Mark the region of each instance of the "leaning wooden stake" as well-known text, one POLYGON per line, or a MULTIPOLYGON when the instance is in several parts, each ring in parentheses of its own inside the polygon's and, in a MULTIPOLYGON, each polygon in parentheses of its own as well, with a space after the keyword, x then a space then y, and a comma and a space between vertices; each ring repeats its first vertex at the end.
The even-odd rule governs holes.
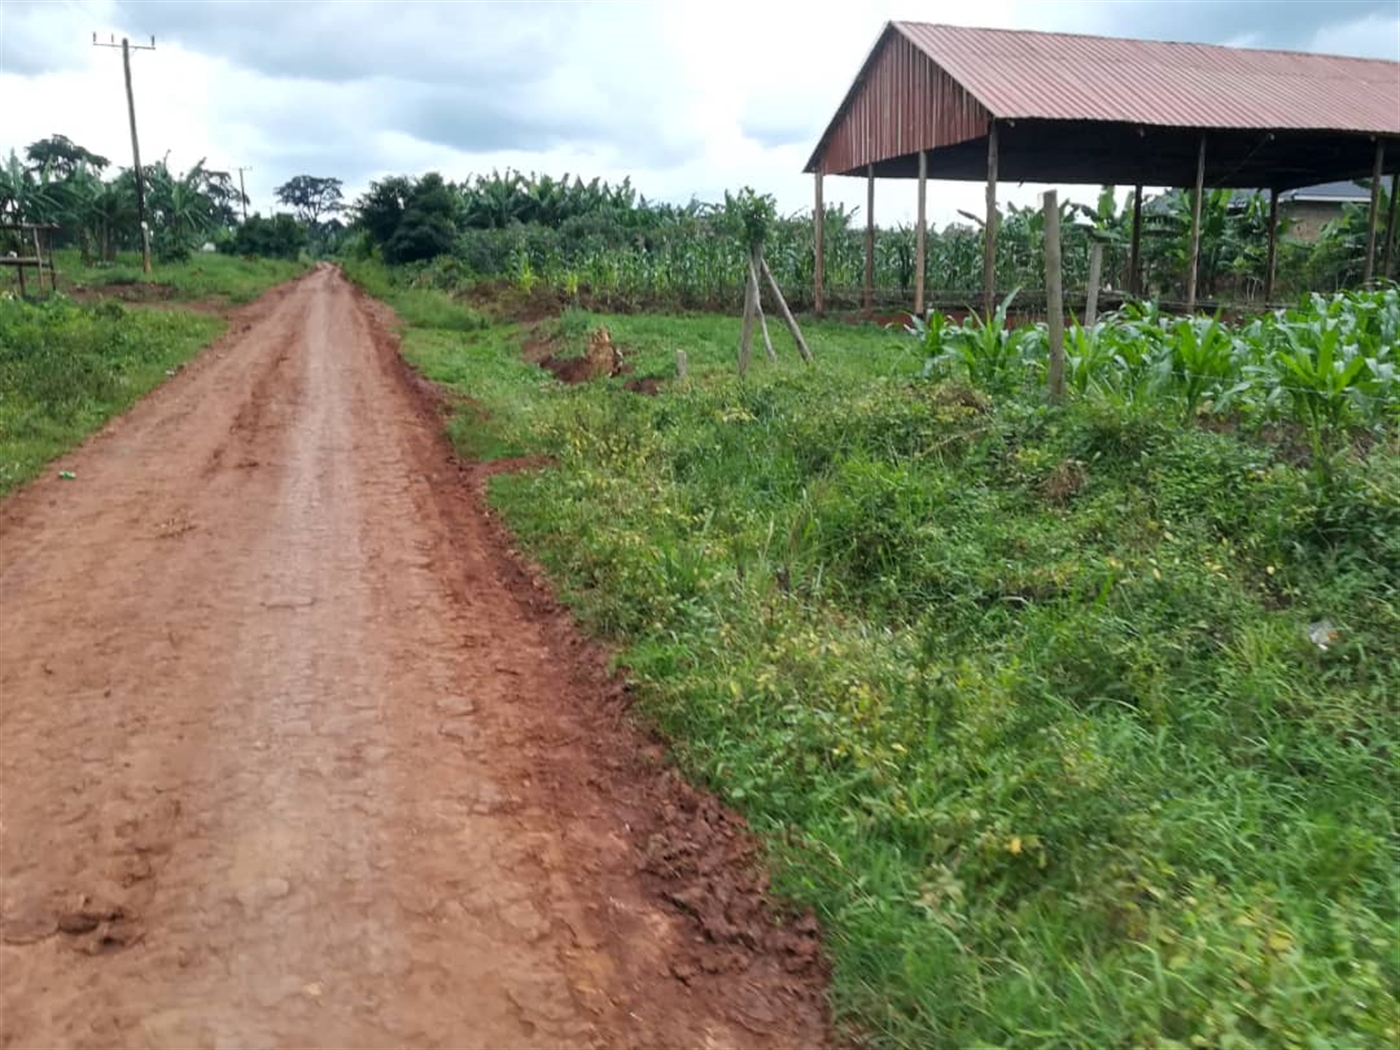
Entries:
POLYGON ((770 362, 776 363, 777 358, 766 322, 766 318, 761 303, 761 290, 753 258, 759 254, 756 249, 749 259, 749 278, 755 287, 759 289, 755 302, 757 316, 765 348, 766 355, 770 362))
POLYGON ((1049 343, 1049 396, 1052 403, 1062 402, 1064 395, 1064 370, 1065 366, 1063 333, 1064 317, 1059 213, 1056 190, 1045 192, 1043 204, 1046 272, 1046 302, 1049 343))
POLYGON ((1202 135, 1199 142, 1198 161, 1192 211, 1191 242, 1187 280, 1187 300, 1186 309, 1188 314, 1194 314, 1196 307, 1201 234, 1201 220, 1206 160, 1206 137, 1202 135))
POLYGON ((760 252, 759 257, 759 265, 763 275, 766 279, 777 303, 780 311, 801 355, 806 362, 812 363, 814 359, 797 323, 788 306, 779 286, 772 274, 766 262, 760 252))
POLYGON ((1086 303, 1083 323, 1085 327, 1091 327, 1096 323, 1101 277, 1103 246, 1101 241, 1096 240, 1091 243, 1086 303))

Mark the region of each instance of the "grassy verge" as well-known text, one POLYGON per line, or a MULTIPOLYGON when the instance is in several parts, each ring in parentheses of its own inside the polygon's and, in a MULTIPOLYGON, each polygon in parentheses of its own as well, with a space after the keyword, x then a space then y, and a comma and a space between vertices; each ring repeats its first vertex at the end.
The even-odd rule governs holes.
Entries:
POLYGON ((33 303, 0 299, 0 495, 37 475, 46 463, 75 445, 113 416, 121 413, 223 330, 223 320, 185 311, 130 311, 113 302, 87 307, 63 298, 33 303))
POLYGON ((309 267, 305 262, 257 258, 253 259, 215 254, 198 254, 183 262, 156 264, 149 276, 142 272, 139 255, 123 252, 113 265, 84 266, 77 251, 65 251, 58 254, 60 288, 69 290, 96 289, 118 295, 128 293, 134 298, 167 298, 181 300, 225 299, 234 304, 250 302, 271 287, 300 275, 309 267))
POLYGON ((461 333, 410 327, 404 352, 429 375, 473 399, 453 434, 473 454, 546 452, 551 469, 493 480, 492 497, 590 629, 613 640, 684 766, 745 812, 771 844, 780 891, 819 910, 829 932, 837 1012, 879 1045, 1392 1045, 1400 1033, 1395 709, 1400 679, 1400 450, 1392 431, 1369 454, 1313 470, 1274 446, 1185 424, 1178 408, 1084 398, 1055 412, 1018 393, 998 399, 959 385, 918 380, 922 360, 900 336, 874 329, 811 325, 819 369, 759 361, 745 382, 731 376, 737 319, 569 316, 555 332, 565 348, 601 322, 644 374, 669 375, 677 348, 690 353, 693 380, 649 399, 621 390, 616 380, 565 388, 518 360, 518 328, 461 333))

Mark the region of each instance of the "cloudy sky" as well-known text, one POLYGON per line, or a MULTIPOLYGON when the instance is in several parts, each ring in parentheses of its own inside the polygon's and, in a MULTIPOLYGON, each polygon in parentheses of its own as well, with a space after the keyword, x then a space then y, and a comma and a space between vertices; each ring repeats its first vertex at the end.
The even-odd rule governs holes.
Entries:
MULTIPOLYGON (((297 173, 338 176, 353 193, 381 174, 437 169, 454 180, 497 167, 618 179, 626 173, 647 196, 681 202, 747 184, 776 195, 784 211, 810 206, 811 182, 800 170, 886 20, 897 19, 1175 39, 1400 59, 1400 0, 977 0, 795 0, 669 0, 665 3, 155 2, 0 2, 0 156, 48 134, 62 133, 123 165, 131 162, 119 52, 91 47, 92 32, 156 39, 157 51, 136 53, 133 64, 143 156, 183 169, 204 156, 216 169, 244 168, 254 208, 271 209, 273 187, 297 173)), ((980 209, 981 186, 939 182, 930 188, 930 220, 947 223, 959 208, 980 209)), ((911 185, 880 183, 875 208, 881 222, 912 216, 911 185)), ((827 199, 863 204, 863 181, 827 179, 827 199)), ((1003 197, 1028 204, 1039 188, 1007 186, 1003 197)))

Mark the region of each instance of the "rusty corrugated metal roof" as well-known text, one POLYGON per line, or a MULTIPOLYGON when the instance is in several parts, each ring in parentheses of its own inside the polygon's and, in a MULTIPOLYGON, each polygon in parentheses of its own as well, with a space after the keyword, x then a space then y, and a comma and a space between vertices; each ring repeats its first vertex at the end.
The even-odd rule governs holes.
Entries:
POLYGON ((962 85, 996 118, 1123 122, 1165 127, 1337 131, 1400 134, 1400 62, 1304 53, 1025 31, 985 29, 895 21, 891 26, 962 85))

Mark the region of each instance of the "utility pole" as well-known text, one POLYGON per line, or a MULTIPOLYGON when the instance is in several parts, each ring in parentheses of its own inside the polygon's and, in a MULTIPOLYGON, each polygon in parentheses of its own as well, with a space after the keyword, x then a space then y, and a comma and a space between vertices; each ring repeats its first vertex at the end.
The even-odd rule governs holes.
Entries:
POLYGON ((248 203, 248 199, 244 185, 243 175, 246 170, 254 170, 251 166, 245 168, 240 166, 238 170, 240 182, 240 189, 243 220, 245 224, 248 219, 247 207, 248 203))
POLYGON ((143 256, 143 271, 147 274, 151 273, 150 232, 146 217, 144 189, 144 175, 140 158, 131 74, 130 50, 155 50, 155 37, 151 36, 149 45, 130 45, 128 38, 123 37, 119 46, 114 37, 107 43, 101 43, 93 33, 93 45, 99 47, 120 48, 122 52, 134 163, 135 186, 143 256))

